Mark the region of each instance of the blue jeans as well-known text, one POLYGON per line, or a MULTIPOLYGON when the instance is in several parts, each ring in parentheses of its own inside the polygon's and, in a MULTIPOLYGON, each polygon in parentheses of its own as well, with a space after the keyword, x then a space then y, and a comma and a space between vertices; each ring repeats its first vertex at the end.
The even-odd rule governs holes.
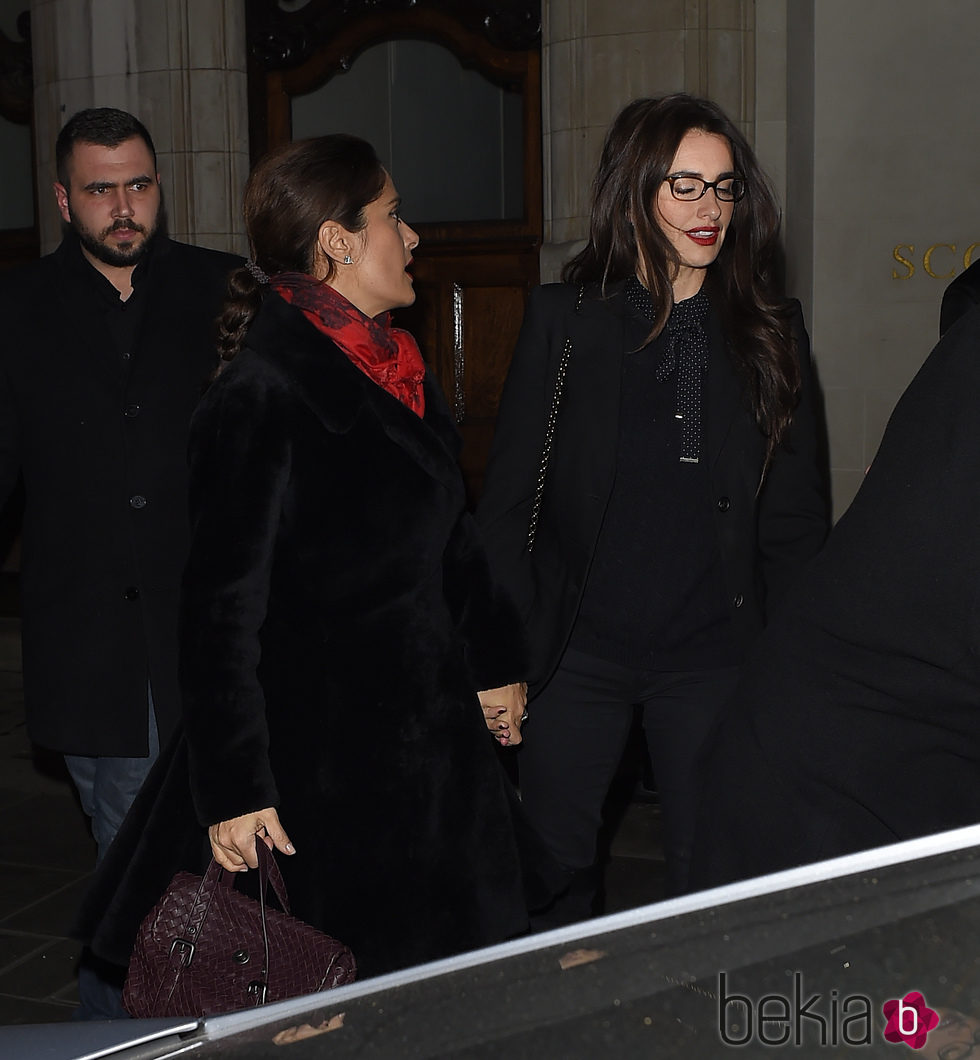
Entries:
POLYGON ((148 685, 148 757, 107 757, 64 755, 66 765, 79 794, 83 811, 90 818, 92 830, 97 846, 97 863, 101 861, 109 847, 159 752, 158 735, 151 693, 148 685))
MULTIPOLYGON (((97 864, 104 857, 159 752, 159 744, 151 691, 148 684, 147 695, 148 723, 148 757, 106 757, 65 755, 66 765, 79 794, 83 810, 90 819, 93 835, 97 844, 97 864)), ((83 1020, 129 1018, 121 1002, 121 970, 100 961, 86 948, 80 958, 78 980, 80 1005, 74 1017, 83 1020)))

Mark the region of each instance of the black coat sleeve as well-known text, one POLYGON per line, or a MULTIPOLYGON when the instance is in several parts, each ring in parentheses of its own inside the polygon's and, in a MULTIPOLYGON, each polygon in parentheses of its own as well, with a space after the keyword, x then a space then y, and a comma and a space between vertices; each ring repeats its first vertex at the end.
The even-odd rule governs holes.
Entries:
POLYGON ((533 590, 527 538, 541 465, 542 453, 564 335, 563 324, 578 292, 560 285, 549 285, 532 291, 502 395, 477 518, 495 573, 503 580, 525 618, 531 606, 533 590))
POLYGON ((278 792, 268 759, 269 736, 264 696, 257 672, 260 658, 259 635, 267 610, 271 570, 283 496, 290 469, 290 446, 283 424, 286 406, 275 380, 257 369, 236 374, 237 361, 209 392, 193 420, 190 447, 191 546, 182 586, 180 641, 180 676, 192 791, 199 821, 206 825, 278 804, 278 792))
POLYGON ((467 662, 476 691, 494 688, 524 680, 527 675, 527 655, 523 627, 516 606, 491 572, 486 552, 472 516, 465 511, 456 524, 444 554, 444 576, 445 594, 457 628, 465 641, 467 662))
POLYGON ((759 498, 758 517, 758 545, 768 605, 778 600, 803 564, 820 550, 828 532, 828 504, 825 474, 821 467, 818 440, 818 421, 815 406, 815 383, 808 336, 805 329, 801 309, 797 305, 793 326, 801 377, 801 394, 787 437, 775 454, 759 498))

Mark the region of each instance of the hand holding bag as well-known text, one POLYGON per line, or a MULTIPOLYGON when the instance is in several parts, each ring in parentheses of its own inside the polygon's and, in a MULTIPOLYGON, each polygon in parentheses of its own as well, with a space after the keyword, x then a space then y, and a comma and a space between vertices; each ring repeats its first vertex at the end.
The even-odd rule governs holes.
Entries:
POLYGON ((184 871, 176 875, 158 903, 143 920, 134 947, 123 992, 123 1004, 133 1017, 198 1017, 225 1013, 323 990, 355 980, 356 960, 347 946, 290 915, 286 889, 274 857, 261 838, 255 836, 259 871, 259 902, 235 890, 236 873, 225 871, 213 858, 203 878, 184 871), (266 894, 270 882, 284 913, 267 907, 266 894))

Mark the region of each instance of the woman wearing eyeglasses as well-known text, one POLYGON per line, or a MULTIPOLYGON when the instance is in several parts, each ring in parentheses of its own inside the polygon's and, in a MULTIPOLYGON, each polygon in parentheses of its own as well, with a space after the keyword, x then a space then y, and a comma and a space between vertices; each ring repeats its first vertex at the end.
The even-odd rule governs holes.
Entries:
POLYGON ((668 891, 684 891, 698 797, 696 762, 700 748, 725 706, 746 648, 765 623, 767 607, 822 544, 827 528, 824 478, 818 466, 809 348, 799 304, 783 298, 777 282, 779 212, 775 197, 745 138, 715 103, 680 94, 632 102, 619 114, 607 136, 593 187, 588 245, 563 268, 563 282, 533 291, 504 392, 479 517, 492 560, 521 605, 532 643, 529 714, 519 761, 522 800, 534 823, 572 877, 571 889, 537 923, 546 928, 590 916, 598 892, 597 843, 602 807, 626 744, 634 707, 640 707, 664 820, 668 891))

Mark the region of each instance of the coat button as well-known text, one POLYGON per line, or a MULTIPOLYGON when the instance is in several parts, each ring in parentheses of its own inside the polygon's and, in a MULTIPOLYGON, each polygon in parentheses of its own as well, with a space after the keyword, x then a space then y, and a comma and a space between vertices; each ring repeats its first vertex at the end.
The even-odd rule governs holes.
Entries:
POLYGON ((744 600, 743 594, 740 593, 735 596, 733 600, 733 604, 735 608, 739 608, 744 604, 744 600))
POLYGON ((140 404, 131 404, 126 406, 123 414, 128 418, 133 418, 139 415, 140 411, 140 404))
POLYGON ((142 509, 148 504, 147 499, 142 495, 137 494, 130 498, 129 503, 133 509, 142 509))
POLYGON ((124 598, 129 601, 133 601, 140 598, 140 588, 133 586, 125 588, 124 594, 124 598))
POLYGON ((724 495, 717 500, 717 509, 722 512, 727 512, 731 506, 731 502, 729 498, 724 495))

